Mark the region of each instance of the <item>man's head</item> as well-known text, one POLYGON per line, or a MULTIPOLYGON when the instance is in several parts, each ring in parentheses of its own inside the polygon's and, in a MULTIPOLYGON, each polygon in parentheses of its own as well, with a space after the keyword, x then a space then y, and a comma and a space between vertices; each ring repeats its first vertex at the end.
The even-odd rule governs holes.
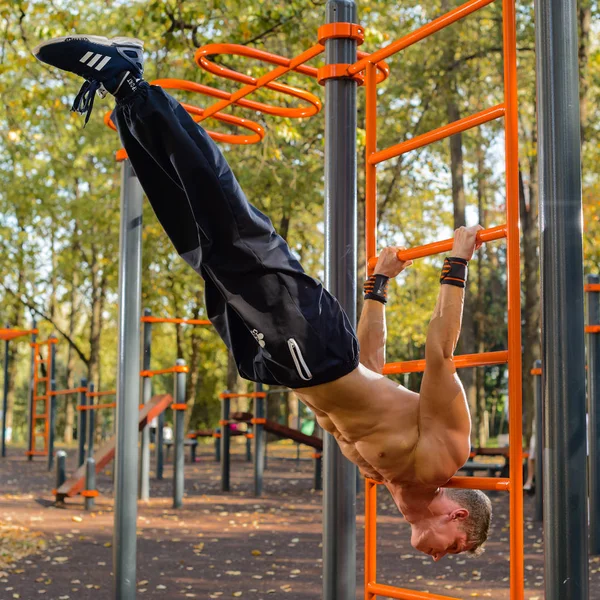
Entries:
POLYGON ((478 557, 483 551, 482 546, 487 539, 491 520, 492 508, 490 500, 483 492, 476 490, 450 489, 444 489, 442 494, 430 505, 432 515, 411 523, 412 529, 411 544, 416 549, 432 556, 436 562, 447 554, 456 554, 466 551, 478 557))

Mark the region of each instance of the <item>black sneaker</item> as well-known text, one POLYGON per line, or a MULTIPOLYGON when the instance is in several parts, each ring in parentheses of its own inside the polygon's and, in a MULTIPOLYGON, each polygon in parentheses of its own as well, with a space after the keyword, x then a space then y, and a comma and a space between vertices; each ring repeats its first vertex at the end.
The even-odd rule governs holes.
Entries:
POLYGON ((143 76, 143 42, 135 38, 119 37, 111 39, 93 35, 72 35, 56 38, 39 44, 33 51, 36 58, 42 62, 80 76, 86 80, 76 97, 71 110, 87 115, 84 123, 87 124, 93 108, 94 96, 97 91, 102 98, 108 92, 116 96, 126 84, 134 92, 138 80, 143 76))

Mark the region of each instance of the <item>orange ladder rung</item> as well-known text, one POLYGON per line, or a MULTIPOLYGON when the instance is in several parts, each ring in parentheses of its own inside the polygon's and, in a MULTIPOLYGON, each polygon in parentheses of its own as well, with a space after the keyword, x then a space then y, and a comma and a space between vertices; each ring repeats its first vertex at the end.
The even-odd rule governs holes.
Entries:
MULTIPOLYGON (((500 364, 504 364, 508 362, 508 351, 496 351, 492 352, 471 354, 455 356, 453 360, 455 368, 463 368, 487 366, 500 364)), ((418 360, 388 363, 383 367, 383 374, 396 374, 420 372, 424 371, 426 366, 426 362, 423 358, 418 360)))

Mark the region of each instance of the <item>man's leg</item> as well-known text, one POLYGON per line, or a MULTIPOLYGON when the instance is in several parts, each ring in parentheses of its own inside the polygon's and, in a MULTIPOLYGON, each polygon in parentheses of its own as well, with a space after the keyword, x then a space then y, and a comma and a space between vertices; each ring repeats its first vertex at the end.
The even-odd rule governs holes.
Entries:
POLYGON ((326 382, 343 376, 357 366, 358 346, 349 322, 336 300, 323 289, 320 283, 306 275, 282 238, 276 234, 269 219, 249 204, 227 163, 215 144, 178 103, 161 89, 142 82, 137 92, 118 104, 114 115, 125 149, 157 215, 181 256, 207 281, 206 292, 208 316, 232 351, 241 374, 249 379, 299 388, 326 382), (163 182, 162 186, 155 185, 158 178, 163 182))

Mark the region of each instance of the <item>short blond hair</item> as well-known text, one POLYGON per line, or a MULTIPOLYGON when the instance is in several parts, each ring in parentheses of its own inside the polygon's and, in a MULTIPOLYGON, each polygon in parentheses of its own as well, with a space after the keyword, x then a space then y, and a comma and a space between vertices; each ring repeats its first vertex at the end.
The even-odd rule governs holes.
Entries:
POLYGON ((474 556, 480 556, 484 551, 484 544, 488 538, 492 515, 492 505, 490 500, 481 490, 461 489, 452 488, 446 490, 450 499, 469 511, 469 515, 462 525, 462 530, 467 533, 467 543, 472 546, 468 553, 474 556))

